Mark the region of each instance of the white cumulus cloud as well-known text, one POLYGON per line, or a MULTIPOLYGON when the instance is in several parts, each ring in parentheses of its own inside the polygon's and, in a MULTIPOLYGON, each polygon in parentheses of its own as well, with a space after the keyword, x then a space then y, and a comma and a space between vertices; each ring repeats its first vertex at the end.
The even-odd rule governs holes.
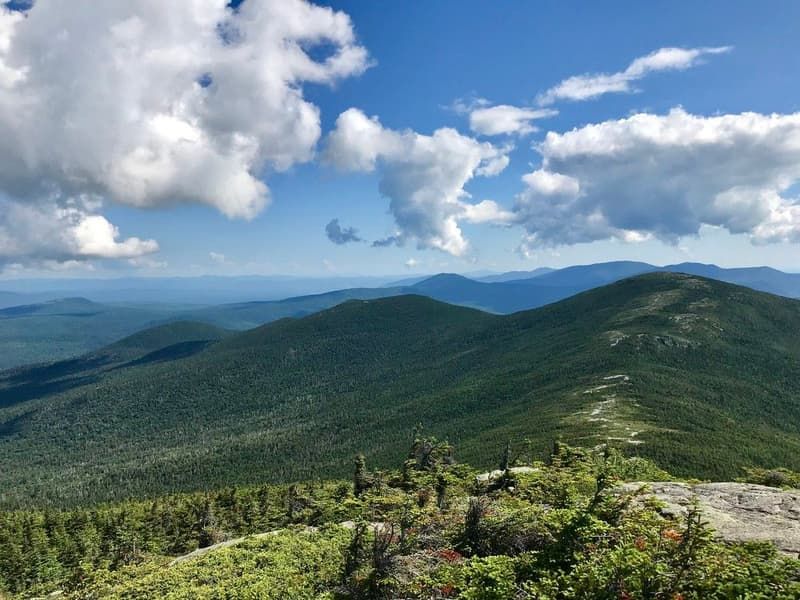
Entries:
POLYGON ((54 203, 22 203, 0 199, 0 263, 6 264, 11 263, 22 264, 29 262, 40 264, 46 261, 69 261, 77 259, 106 258, 133 258, 156 252, 158 248, 157 241, 132 237, 120 240, 118 229, 103 216, 88 212, 86 205, 92 206, 92 202, 70 201, 62 205, 54 203))
POLYGON ((588 74, 569 77, 540 95, 537 99, 541 105, 548 105, 560 100, 577 101, 590 100, 609 93, 628 93, 634 91, 632 83, 645 77, 652 72, 675 70, 684 70, 697 65, 706 56, 729 52, 732 48, 728 46, 718 47, 686 48, 667 47, 659 49, 645 56, 637 58, 623 71, 612 73, 588 74))
POLYGON ((533 125, 533 121, 557 115, 558 111, 551 109, 535 109, 506 105, 495 105, 495 106, 475 108, 469 114, 469 124, 472 131, 479 134, 488 136, 505 135, 509 134, 524 135, 536 132, 537 128, 533 125))
MULTIPOLYGON (((59 220, 51 208, 63 209, 69 199, 83 195, 138 207, 151 207, 184 202, 208 204, 231 218, 252 218, 269 203, 269 191, 262 178, 270 171, 281 171, 312 158, 320 135, 319 109, 302 95, 305 83, 329 84, 364 71, 370 65, 367 51, 358 44, 348 15, 301 0, 262 0, 245 2, 234 12, 225 0, 194 0, 190 2, 162 2, 151 0, 48 0, 37 2, 24 13, 0 6, 0 181, 0 190, 11 203, 50 215, 49 224, 59 220)), ((117 240, 117 230, 100 215, 86 213, 75 233, 92 255, 118 257, 152 250, 153 246, 135 239, 117 240)))
POLYGON ((677 107, 665 115, 643 114, 581 127, 565 133, 549 132, 537 148, 543 158, 541 167, 523 178, 526 188, 518 197, 514 208, 515 220, 526 228, 525 248, 556 246, 613 238, 630 242, 656 238, 673 244, 683 236, 696 235, 703 225, 724 228, 733 234, 747 234, 754 243, 800 242, 800 200, 792 190, 800 179, 800 114, 773 114, 743 113, 707 117, 692 115, 677 107))
POLYGON ((398 131, 385 128, 376 117, 369 117, 359 110, 351 108, 338 117, 335 129, 329 134, 325 150, 325 161, 341 169, 366 172, 381 169, 380 192, 390 199, 390 207, 399 233, 372 245, 404 244, 408 240, 414 240, 419 248, 432 248, 462 257, 470 247, 459 225, 459 221, 478 222, 506 222, 510 215, 489 199, 473 205, 464 187, 473 177, 497 175, 508 165, 507 148, 502 148, 465 136, 450 128, 439 129, 428 136, 408 130, 398 131))

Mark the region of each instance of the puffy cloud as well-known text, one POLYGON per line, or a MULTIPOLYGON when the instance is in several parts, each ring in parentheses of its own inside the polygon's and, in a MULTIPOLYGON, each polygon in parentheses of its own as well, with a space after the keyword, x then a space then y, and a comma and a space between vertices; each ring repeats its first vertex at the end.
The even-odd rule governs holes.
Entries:
POLYGON ((11 44, 11 38, 15 28, 25 17, 21 12, 8 9, 4 6, 0 5, 0 89, 5 89, 11 87, 26 76, 24 68, 14 68, 6 64, 3 59, 9 51, 11 44))
POLYGON ((465 203, 463 207, 463 220, 470 223, 479 224, 483 223, 498 224, 508 224, 512 222, 515 217, 513 213, 504 209, 494 201, 490 200, 484 200, 476 204, 469 204, 465 203))
POLYGON ((80 215, 72 229, 71 234, 77 243, 77 256, 111 258, 131 258, 158 251, 158 244, 153 240, 143 240, 133 237, 118 242, 119 233, 118 229, 101 215, 80 215))
POLYGON ((549 132, 538 148, 543 158, 541 167, 523 178, 527 188, 518 197, 514 210, 517 222, 526 227, 525 249, 614 238, 630 242, 656 238, 673 243, 683 236, 697 234, 703 225, 722 227, 735 234, 747 234, 754 243, 800 242, 800 200, 792 194, 791 188, 800 180, 800 113, 770 115, 747 113, 707 117, 692 115, 677 107, 665 115, 643 114, 586 126, 564 133, 549 132))
POLYGON ((62 206, 52 202, 31 204, 0 200, 0 264, 41 264, 46 261, 69 261, 75 259, 106 258, 133 258, 156 252, 159 245, 153 240, 143 240, 135 237, 119 240, 119 230, 101 215, 90 214, 87 209, 92 207, 92 202, 71 201, 62 206))
POLYGON ((704 56, 726 53, 733 48, 725 45, 724 47, 680 48, 669 47, 659 49, 645 56, 637 58, 623 71, 609 74, 589 74, 570 77, 539 96, 538 100, 541 105, 548 105, 560 100, 581 101, 593 99, 608 93, 625 93, 634 91, 631 84, 653 72, 672 70, 684 70, 697 65, 704 56))
POLYGON ((572 177, 540 169, 523 176, 523 180, 531 193, 549 196, 560 196, 573 197, 577 196, 580 190, 580 182, 572 177))
MULTIPOLYGON (((319 109, 303 97, 304 83, 329 84, 364 71, 370 64, 366 50, 358 44, 348 15, 301 0, 262 0, 242 3, 233 11, 226 0, 196 0, 176 3, 147 0, 50 0, 35 4, 25 13, 0 6, 0 183, 0 190, 17 203, 65 206, 67 199, 86 194, 141 208, 183 202, 209 204, 231 218, 252 218, 269 203, 269 190, 261 178, 271 170, 281 171, 312 158, 320 135, 319 109)), ((136 244, 124 248, 91 245, 99 254, 133 253, 136 244)), ((87 220, 84 229, 100 230, 100 220, 87 220)))
POLYGON ((359 237, 356 229, 352 227, 342 227, 339 222, 338 218, 337 218, 330 221, 325 228, 328 239, 335 244, 342 245, 352 242, 360 242, 364 240, 360 237, 359 237))
POLYGON ((551 109, 534 109, 505 105, 495 105, 495 106, 475 108, 469 114, 470 129, 476 133, 483 135, 490 136, 509 134, 525 135, 537 131, 532 121, 557 115, 558 111, 551 109))
POLYGON ((372 242, 371 246, 376 248, 394 246, 401 246, 404 244, 404 240, 402 236, 398 233, 381 239, 376 240, 372 242))
POLYGON ((508 163, 507 148, 502 148, 464 136, 449 128, 438 129, 431 136, 409 131, 397 131, 384 128, 376 117, 370 118, 358 109, 349 109, 338 117, 335 129, 329 134, 325 150, 325 161, 341 169, 368 172, 381 168, 380 192, 390 199, 390 208, 398 228, 398 233, 373 245, 403 244, 413 239, 419 248, 434 248, 458 256, 464 255, 470 248, 458 224, 461 220, 486 222, 503 213, 496 204, 486 201, 476 205, 470 204, 464 187, 474 176, 492 176, 503 170, 508 163))

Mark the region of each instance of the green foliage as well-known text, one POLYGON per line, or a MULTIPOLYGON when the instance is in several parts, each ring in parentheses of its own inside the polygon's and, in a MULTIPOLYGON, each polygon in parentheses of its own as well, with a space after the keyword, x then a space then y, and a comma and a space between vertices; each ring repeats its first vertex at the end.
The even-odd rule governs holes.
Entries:
MULTIPOLYGON (((411 479, 398 472, 362 472, 372 483, 356 498, 348 481, 225 489, 212 493, 169 496, 146 502, 128 502, 67 511, 13 511, 0 514, 0 581, 7 591, 25 598, 59 589, 66 599, 107 599, 282 598, 347 600, 459 598, 477 600, 617 600, 627 598, 718 600, 741 598, 790 600, 800 595, 800 562, 779 555, 770 544, 718 544, 696 509, 680 520, 659 515, 652 504, 615 490, 616 483, 645 474, 669 475, 641 458, 627 458, 613 449, 585 450, 560 444, 547 462, 534 462, 527 471, 514 474, 513 485, 499 487, 477 481, 474 469, 442 460, 411 470, 411 479), (231 540, 197 555, 185 554, 218 538, 231 540), (434 502, 435 485, 446 481, 447 503, 434 502)), ((409 454, 416 456, 415 448, 451 447, 418 435, 409 454)))
MULTIPOLYGON (((98 349, 160 321, 172 318, 181 311, 181 307, 170 305, 151 305, 129 306, 96 303, 82 298, 69 298, 45 303, 11 307, 0 310, 0 370, 38 363, 69 359, 98 349)), ((216 336, 199 339, 220 339, 216 336)), ((201 325, 210 329, 217 328, 201 325)))
POLYGON ((0 507, 65 507, 248 484, 353 477, 352 456, 362 451, 371 467, 395 466, 407 447, 409 429, 421 421, 429 433, 458 445, 460 459, 485 469, 496 467, 506 440, 529 439, 525 449, 512 448, 510 458, 543 459, 553 438, 590 447, 611 440, 627 455, 649 458, 680 476, 725 479, 739 476, 741 468, 780 465, 800 471, 800 322, 800 303, 708 280, 673 274, 651 274, 597 289, 540 309, 504 316, 491 315, 414 296, 350 302, 300 320, 284 320, 201 347, 171 346, 120 364, 85 360, 0 375, 0 507))
POLYGON ((507 600, 514 597, 514 593, 516 589, 516 579, 513 558, 506 556, 490 556, 485 558, 475 558, 467 562, 463 568, 462 574, 463 580, 460 597, 466 600, 507 600))
POLYGON ((349 538, 349 531, 334 527, 309 533, 282 532, 270 537, 247 541, 239 545, 215 551, 200 558, 169 567, 162 562, 152 561, 128 566, 114 573, 104 570, 93 571, 69 596, 75 598, 112 600, 154 598, 173 600, 190 600, 225 598, 293 599, 302 600, 333 598, 332 592, 319 593, 327 587, 330 591, 336 586, 339 576, 338 567, 349 538))
POLYGON ((784 468, 767 469, 757 468, 745 468, 746 476, 743 481, 772 487, 785 488, 800 488, 800 473, 784 468))
POLYGON ((315 525, 346 520, 357 514, 348 485, 334 482, 323 484, 230 488, 211 493, 173 495, 154 500, 96 506, 89 509, 0 512, 0 580, 8 591, 35 590, 43 586, 70 584, 85 578, 87 572, 98 570, 113 570, 132 563, 136 564, 153 555, 179 555, 237 536, 272 530, 292 524, 315 525))
POLYGON ((354 474, 353 483, 354 493, 356 497, 360 497, 372 484, 371 478, 369 476, 366 469, 366 461, 363 454, 357 454, 354 464, 354 474))

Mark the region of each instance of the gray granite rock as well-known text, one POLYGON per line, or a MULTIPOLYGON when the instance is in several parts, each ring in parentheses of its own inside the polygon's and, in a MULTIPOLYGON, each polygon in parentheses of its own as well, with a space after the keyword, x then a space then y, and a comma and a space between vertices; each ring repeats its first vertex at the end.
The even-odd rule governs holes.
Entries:
POLYGON ((794 556, 800 555, 800 490, 785 490, 752 484, 727 482, 717 483, 688 484, 672 482, 655 482, 651 483, 628 483, 620 487, 628 493, 647 485, 647 495, 655 497, 664 504, 662 515, 679 517, 685 514, 695 496, 701 507, 704 518, 715 531, 718 538, 727 541, 770 541, 781 551, 794 556))

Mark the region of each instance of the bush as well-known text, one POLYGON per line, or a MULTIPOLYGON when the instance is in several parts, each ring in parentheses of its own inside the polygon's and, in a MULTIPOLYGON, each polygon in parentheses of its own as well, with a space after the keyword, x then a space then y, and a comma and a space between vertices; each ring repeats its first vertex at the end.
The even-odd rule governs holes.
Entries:
POLYGON ((800 488, 800 473, 783 468, 769 469, 749 468, 745 469, 746 475, 744 482, 779 488, 800 488))
POLYGON ((516 592, 516 579, 513 559, 506 556, 490 556, 483 558, 474 558, 467 563, 463 570, 464 581, 460 597, 466 600, 508 600, 513 598, 516 592))

